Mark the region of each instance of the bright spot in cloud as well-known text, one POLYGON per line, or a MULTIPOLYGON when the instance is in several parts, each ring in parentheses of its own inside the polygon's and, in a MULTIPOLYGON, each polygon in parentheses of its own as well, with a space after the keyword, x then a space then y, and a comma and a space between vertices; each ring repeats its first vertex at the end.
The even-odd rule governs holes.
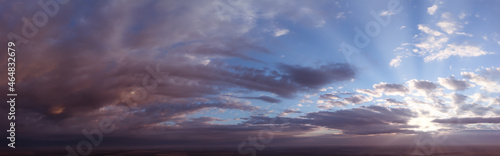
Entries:
POLYGON ((279 29, 275 32, 274 36, 277 37, 288 34, 289 32, 289 30, 287 29, 279 29))
POLYGON ((435 131, 441 128, 435 123, 431 121, 435 119, 434 118, 422 117, 418 117, 410 120, 409 119, 408 125, 419 126, 415 128, 411 128, 412 130, 419 131, 427 132, 431 131, 435 131))
POLYGON ((59 106, 55 106, 50 109, 50 113, 54 114, 58 114, 62 113, 65 109, 65 108, 59 106))

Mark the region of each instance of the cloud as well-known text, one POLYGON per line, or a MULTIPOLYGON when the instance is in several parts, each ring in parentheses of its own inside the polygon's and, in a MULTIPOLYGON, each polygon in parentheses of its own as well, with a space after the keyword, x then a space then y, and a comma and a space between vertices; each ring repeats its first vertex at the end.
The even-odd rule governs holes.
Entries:
POLYGON ((388 104, 392 105, 403 106, 408 105, 404 102, 398 101, 394 99, 390 98, 387 98, 385 99, 388 104))
POLYGON ((346 18, 345 13, 346 12, 339 12, 338 14, 337 12, 336 19, 345 18, 346 18))
POLYGON ((447 12, 445 13, 443 13, 441 17, 441 21, 436 24, 438 26, 445 32, 448 34, 452 34, 462 27, 455 22, 451 16, 451 13, 447 12))
POLYGON ((427 12, 431 15, 433 15, 438 8, 439 7, 435 4, 432 6, 427 8, 427 12))
POLYGON ((288 34, 289 32, 289 30, 287 29, 279 29, 275 31, 274 36, 277 37, 288 34))
POLYGON ((294 82, 302 86, 310 88, 317 88, 322 86, 328 84, 339 81, 344 81, 349 80, 353 78, 355 74, 355 69, 347 64, 335 64, 323 65, 318 68, 305 67, 299 66, 292 66, 283 64, 279 67, 287 74, 287 78, 291 79, 294 82))
POLYGON ((454 76, 451 76, 447 78, 438 78, 438 80, 439 84, 443 86, 447 89, 454 90, 458 90, 462 91, 474 86, 468 82, 468 81, 464 79, 460 80, 456 80, 454 76))
POLYGON ((285 109, 283 112, 278 115, 278 116, 283 117, 284 116, 288 116, 288 114, 295 113, 303 113, 301 111, 290 109, 285 109))
POLYGON ((470 104, 463 104, 459 106, 459 110, 462 111, 468 112, 472 112, 473 114, 483 116, 490 111, 491 111, 495 108, 488 106, 484 106, 480 104, 474 103, 470 104))
POLYGON ((460 19, 464 19, 467 15, 467 14, 463 12, 461 13, 460 13, 459 17, 460 19))
POLYGON ((342 130, 343 134, 354 134, 361 135, 391 133, 412 133, 412 131, 405 129, 413 126, 405 125, 411 117, 414 117, 414 113, 408 109, 400 108, 389 108, 377 106, 370 106, 364 107, 336 111, 334 112, 328 112, 324 111, 309 113, 303 117, 311 120, 306 120, 306 123, 310 123, 312 125, 323 126, 329 128, 342 130))
POLYGON ((447 42, 448 42, 449 38, 445 36, 445 35, 438 31, 433 30, 426 26, 419 24, 418 29, 425 33, 426 37, 420 42, 416 44, 415 43, 415 47, 420 49, 421 53, 419 54, 424 55, 428 53, 433 53, 438 51, 444 47, 447 42))
POLYGON ((393 67, 397 67, 401 64, 402 60, 402 58, 401 60, 402 56, 397 56, 397 57, 391 60, 389 64, 389 65, 393 67))
POLYGON ((344 99, 346 103, 357 104, 359 104, 372 101, 374 99, 371 97, 369 97, 361 95, 355 95, 345 98, 344 99))
MULTIPOLYGON (((16 74, 16 89, 23 92, 23 100, 18 101, 16 111, 25 115, 17 119, 19 128, 24 135, 16 138, 22 140, 58 133, 59 137, 71 134, 79 134, 68 139, 81 140, 81 129, 95 127, 96 121, 120 114, 118 107, 126 102, 113 103, 117 100, 128 101, 131 112, 128 119, 115 125, 122 132, 105 136, 114 137, 118 140, 132 136, 142 135, 147 138, 151 131, 176 141, 183 140, 182 136, 194 136, 201 140, 210 138, 202 135, 228 131, 219 137, 244 138, 263 127, 216 126, 210 125, 210 121, 220 121, 220 119, 203 117, 182 122, 180 120, 186 116, 205 110, 222 109, 232 109, 250 113, 261 110, 247 101, 232 97, 227 101, 219 96, 230 91, 250 93, 263 92, 289 98, 300 92, 306 92, 323 85, 353 79, 357 70, 346 64, 325 65, 317 68, 283 64, 277 65, 252 57, 256 53, 264 55, 273 54, 267 49, 257 45, 246 34, 255 29, 257 20, 272 22, 275 17, 286 20, 295 19, 300 23, 318 23, 322 17, 312 8, 304 17, 296 13, 292 6, 306 7, 317 4, 297 2, 288 3, 289 7, 275 7, 279 2, 227 2, 232 4, 213 4, 214 1, 184 2, 158 1, 70 1, 67 5, 59 7, 59 13, 55 16, 31 38, 28 45, 17 42, 19 51, 33 52, 26 55, 17 55, 17 59, 29 62, 16 67, 20 72, 16 74), (208 125, 204 132, 200 134, 199 129, 187 129, 167 127, 164 122, 181 122, 186 126, 196 124, 208 125), (140 100, 132 100, 123 98, 141 94, 147 96, 140 100), (157 84, 151 89, 143 88, 145 81, 148 85, 157 84), (234 60, 245 62, 246 66, 233 64, 234 60), (138 88, 146 91, 139 94, 138 88), (261 5, 271 3, 275 5, 261 5)), ((0 6, 1 10, 18 15, 32 14, 33 8, 39 8, 37 3, 29 3, 13 2, 0 6)), ((20 18, 4 17, 4 23, 14 23, 8 27, 0 27, 0 32, 4 37, 10 31, 22 33, 13 29, 20 18)), ((273 102, 280 102, 276 98, 262 96, 247 98, 273 102)), ((3 37, 0 41, 6 43, 7 38, 3 37)), ((284 35, 286 31, 281 31, 279 35, 284 35)), ((8 81, 4 76, 0 80, 8 81)))
POLYGON ((324 109, 328 109, 336 107, 342 107, 347 105, 348 103, 345 102, 345 99, 344 101, 332 100, 327 100, 326 102, 322 103, 318 103, 317 107, 320 108, 324 109))
POLYGON ((369 95, 373 97, 378 97, 382 96, 382 93, 372 90, 368 89, 357 89, 356 91, 363 94, 369 95))
MULTIPOLYGON (((442 31, 446 32, 446 34, 436 30, 434 30, 427 25, 421 24, 416 25, 421 32, 423 32, 414 36, 420 41, 414 44, 415 49, 411 52, 406 48, 406 53, 399 54, 396 58, 392 59, 389 65, 395 67, 399 66, 402 62, 401 58, 412 56, 417 56, 424 57, 424 62, 437 61, 447 59, 452 56, 467 57, 476 57, 490 54, 494 54, 492 52, 484 51, 481 46, 470 44, 466 42, 464 43, 449 43, 450 39, 447 35, 463 35, 471 37, 473 35, 463 32, 457 32, 463 27, 455 22, 451 14, 447 12, 448 13, 443 13, 440 20, 436 25, 441 28, 442 31)), ((399 50, 403 49, 401 46, 394 50, 399 50)))
POLYGON ((266 96, 260 96, 258 97, 243 97, 241 98, 248 99, 256 99, 271 103, 279 103, 282 101, 280 100, 272 97, 266 96))
POLYGON ((465 44, 460 45, 452 44, 447 44, 449 39, 446 35, 438 31, 433 30, 426 26, 418 24, 418 29, 425 33, 428 36, 414 46, 420 49, 420 51, 416 52, 423 56, 425 56, 424 61, 428 62, 430 61, 447 59, 451 56, 470 57, 475 57, 489 54, 493 54, 490 52, 482 51, 481 47, 465 44))
POLYGON ((498 84, 498 80, 500 80, 500 68, 485 68, 487 69, 481 71, 480 74, 478 74, 471 72, 463 72, 460 74, 470 81, 482 87, 480 89, 490 92, 496 93, 500 92, 500 85, 498 84))
POLYGON ((409 92, 408 88, 405 86, 401 84, 391 84, 383 82, 382 82, 378 84, 374 84, 373 87, 375 90, 375 91, 386 94, 387 95, 398 95, 402 96, 409 92))
POLYGON ((408 81, 410 88, 420 91, 424 92, 424 93, 428 94, 435 90, 437 87, 438 86, 434 83, 426 80, 417 80, 413 79, 413 80, 408 81))
POLYGON ((467 96, 462 94, 453 93, 452 95, 451 93, 451 98, 453 102, 454 105, 456 106, 460 106, 464 104, 465 104, 465 102, 467 98, 467 96))
POLYGON ((381 14, 378 15, 383 16, 388 16, 396 14, 390 10, 385 10, 379 13, 381 14))
POLYGON ((485 123, 500 123, 500 119, 499 117, 489 118, 475 117, 471 117, 469 118, 456 118, 438 119, 434 119, 433 122, 447 124, 468 124, 485 123))
POLYGON ((448 44, 445 49, 438 52, 439 53, 434 53, 424 58, 425 61, 441 60, 449 58, 451 56, 470 57, 475 57, 490 54, 493 52, 489 52, 481 50, 481 47, 477 46, 467 45, 462 45, 448 44))
POLYGON ((319 98, 322 99, 326 99, 333 100, 341 98, 340 97, 334 94, 322 94, 324 95, 320 95, 319 98))
POLYGON ((301 113, 301 111, 298 111, 290 109, 286 109, 285 108, 284 113, 301 113))

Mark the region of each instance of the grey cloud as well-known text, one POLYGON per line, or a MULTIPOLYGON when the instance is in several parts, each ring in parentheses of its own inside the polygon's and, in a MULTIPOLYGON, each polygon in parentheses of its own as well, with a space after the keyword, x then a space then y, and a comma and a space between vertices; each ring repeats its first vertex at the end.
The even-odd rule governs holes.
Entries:
POLYGON ((438 86, 434 83, 429 81, 423 80, 410 80, 409 83, 411 87, 416 89, 419 90, 426 92, 424 93, 429 93, 436 89, 437 87, 438 86))
POLYGON ((439 83, 446 88, 452 90, 460 90, 462 91, 471 87, 471 86, 467 80, 456 80, 454 76, 451 76, 447 78, 438 78, 439 83))
POLYGON ((340 97, 334 94, 333 94, 327 93, 329 94, 323 94, 319 96, 320 99, 324 99, 333 100, 341 98, 340 97))
POLYGON ((331 100, 327 100, 324 105, 317 105, 318 108, 327 109, 329 109, 333 107, 341 107, 346 105, 349 104, 343 101, 331 100))
POLYGON ((432 122, 440 123, 445 124, 467 124, 484 123, 500 123, 500 118, 496 117, 491 118, 475 117, 471 117, 467 118, 454 118, 438 119, 434 119, 432 122))
POLYGON ((355 134, 364 135, 369 134, 392 133, 411 133, 411 130, 407 130, 404 128, 409 128, 413 126, 406 125, 409 119, 415 116, 413 112, 408 109, 400 108, 393 108, 391 109, 383 107, 377 106, 369 106, 367 107, 363 107, 345 110, 341 110, 333 112, 325 112, 325 111, 309 113, 303 117, 309 119, 310 119, 311 124, 336 129, 340 129, 346 134, 355 134))
POLYGON ((479 115, 483 116, 484 115, 488 112, 494 109, 493 107, 488 106, 484 106, 480 104, 474 103, 470 104, 463 104, 459 106, 459 110, 464 111, 469 111, 475 114, 475 115, 479 115))
POLYGON ((405 86, 401 84, 390 84, 382 82, 383 83, 375 84, 374 83, 373 87, 376 91, 381 92, 387 95, 403 95, 409 92, 408 88, 405 86))
POLYGON ((386 100, 389 104, 396 105, 406 105, 406 103, 404 102, 398 101, 395 99, 390 98, 386 98, 386 100))
POLYGON ((364 96, 362 95, 353 95, 355 96, 351 96, 343 99, 348 103, 357 104, 359 104, 367 102, 371 102, 369 101, 373 100, 373 98, 364 96))
MULTIPOLYGON (((410 110, 405 108, 389 108, 378 106, 370 106, 364 107, 334 111, 328 111, 312 112, 305 115, 300 118, 287 118, 281 117, 280 119, 287 122, 276 122, 276 124, 284 124, 284 123, 298 126, 301 125, 307 125, 320 126, 340 130, 345 134, 367 135, 370 134, 397 133, 413 133, 413 130, 407 130, 407 128, 414 128, 415 126, 407 125, 408 120, 416 116, 416 114, 410 110)), ((276 118, 265 117, 261 116, 253 116, 250 118, 246 118, 244 124, 270 124, 273 120, 277 121, 276 118)))
POLYGON ((382 93, 378 92, 378 91, 367 89, 357 89, 356 91, 363 94, 369 95, 374 97, 378 97, 382 96, 382 93))
POLYGON ((310 88, 318 88, 323 85, 328 84, 339 81, 343 81, 352 79, 355 75, 355 69, 347 64, 335 64, 323 65, 318 68, 305 67, 299 66, 292 66, 283 64, 279 66, 287 75, 292 81, 302 86, 310 88))
POLYGON ((290 109, 286 109, 285 108, 284 113, 301 113, 301 111, 298 111, 290 109))
POLYGON ((258 97, 243 97, 241 98, 248 99, 256 99, 271 103, 279 103, 282 101, 280 100, 272 97, 266 96, 260 96, 258 97))
POLYGON ((451 95, 451 98, 452 100, 455 105, 459 106, 465 103, 465 102, 467 98, 468 97, 462 94, 455 93, 451 95))

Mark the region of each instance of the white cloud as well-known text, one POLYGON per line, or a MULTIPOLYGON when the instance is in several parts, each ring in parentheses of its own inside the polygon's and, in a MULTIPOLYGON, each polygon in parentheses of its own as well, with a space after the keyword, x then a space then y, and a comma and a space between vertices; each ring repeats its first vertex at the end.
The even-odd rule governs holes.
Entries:
POLYGON ((460 26, 455 22, 451 16, 451 13, 447 12, 445 13, 443 13, 441 17, 441 21, 436 24, 438 26, 444 31, 449 34, 452 34, 460 28, 462 27, 460 26))
POLYGON ((457 32, 454 34, 461 35, 470 37, 474 37, 472 36, 474 35, 463 32, 457 32))
POLYGON ((406 27, 407 26, 402 26, 398 29, 405 29, 406 27))
POLYGON ((488 37, 486 36, 481 37, 484 39, 482 40, 488 41, 488 37))
POLYGON ((438 31, 433 30, 426 26, 418 24, 418 29, 428 35, 419 43, 415 44, 415 47, 419 48, 421 52, 420 54, 422 55, 426 53, 432 53, 437 51, 441 49, 445 46, 449 39, 448 37, 447 37, 442 33, 438 31))
POLYGON ((500 45, 500 41, 496 41, 498 42, 496 43, 500 45))
POLYGON ((430 28, 421 24, 417 25, 419 30, 420 30, 425 33, 433 36, 439 36, 444 35, 441 32, 433 30, 430 28))
POLYGON ((427 25, 419 24, 418 23, 417 27, 422 33, 413 36, 420 41, 412 45, 416 48, 411 52, 407 50, 411 48, 405 48, 402 46, 398 47, 393 51, 400 51, 396 58, 392 59, 389 64, 390 66, 394 67, 398 67, 402 62, 402 58, 413 56, 417 56, 424 57, 424 61, 427 62, 437 60, 443 60, 449 58, 450 56, 471 57, 475 57, 490 54, 494 54, 491 52, 483 51, 481 47, 479 46, 470 45, 466 43, 465 44, 449 43, 450 39, 447 34, 462 35, 472 37, 472 35, 464 32, 456 32, 463 27, 455 23, 451 17, 451 14, 447 12, 442 14, 441 21, 437 24, 445 33, 433 29, 427 25))
POLYGON ((438 22, 437 25, 438 26, 444 31, 449 34, 451 34, 457 30, 457 27, 455 23, 448 21, 440 21, 442 22, 438 22))
POLYGON ((428 13, 431 15, 433 15, 438 8, 439 7, 435 4, 432 6, 427 8, 428 13))
POLYGON ((381 12, 380 15, 381 16, 388 16, 396 14, 395 13, 389 10, 385 10, 381 12))
POLYGON ((481 88, 481 89, 489 92, 496 93, 500 93, 500 84, 499 86, 498 81, 500 78, 500 68, 486 68, 488 69, 484 70, 480 73, 481 75, 471 72, 462 72, 461 75, 468 79, 472 82, 482 87, 481 88))
POLYGON ((275 30, 274 36, 277 37, 288 34, 289 32, 289 30, 287 29, 279 29, 275 30))
POLYGON ((402 61, 402 56, 397 56, 396 58, 392 59, 390 63, 388 64, 393 67, 398 67, 402 61))
POLYGON ((325 102, 325 103, 317 105, 318 108, 329 109, 335 107, 341 107, 346 105, 348 104, 342 101, 339 101, 329 100, 325 102))
POLYGON ((481 47, 469 45, 462 45, 448 44, 446 48, 436 53, 431 54, 431 55, 424 58, 424 61, 428 62, 429 61, 437 60, 441 60, 449 58, 451 56, 470 57, 475 57, 488 54, 493 54, 490 52, 488 52, 481 50, 481 47))

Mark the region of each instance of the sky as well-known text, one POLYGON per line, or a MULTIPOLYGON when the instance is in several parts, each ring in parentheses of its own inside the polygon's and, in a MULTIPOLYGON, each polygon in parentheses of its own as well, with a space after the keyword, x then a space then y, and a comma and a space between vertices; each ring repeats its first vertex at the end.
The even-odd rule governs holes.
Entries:
MULTIPOLYGON (((17 147, 22 148, 76 148, 77 144, 88 137, 81 131, 102 132, 102 142, 94 144, 95 148, 118 148, 177 147, 196 148, 225 146, 240 151, 251 150, 260 151, 272 146, 309 146, 420 145, 423 140, 430 138, 431 145, 498 145, 500 125, 500 68, 498 51, 500 44, 499 1, 415 1, 410 0, 392 1, 292 1, 286 0, 264 1, 189 0, 185 1, 80 0, 60 1, 14 1, 0 0, 1 27, 0 31, 2 47, 9 41, 14 41, 17 49, 16 86, 18 94, 16 108, 17 147)), ((1 118, 0 125, 7 130, 9 120, 1 118)), ((2 73, 7 72, 7 60, 2 58, 2 73)), ((1 107, 0 112, 8 114, 8 107, 1 107)), ((6 82, 8 77, 1 77, 1 81, 6 82)))

